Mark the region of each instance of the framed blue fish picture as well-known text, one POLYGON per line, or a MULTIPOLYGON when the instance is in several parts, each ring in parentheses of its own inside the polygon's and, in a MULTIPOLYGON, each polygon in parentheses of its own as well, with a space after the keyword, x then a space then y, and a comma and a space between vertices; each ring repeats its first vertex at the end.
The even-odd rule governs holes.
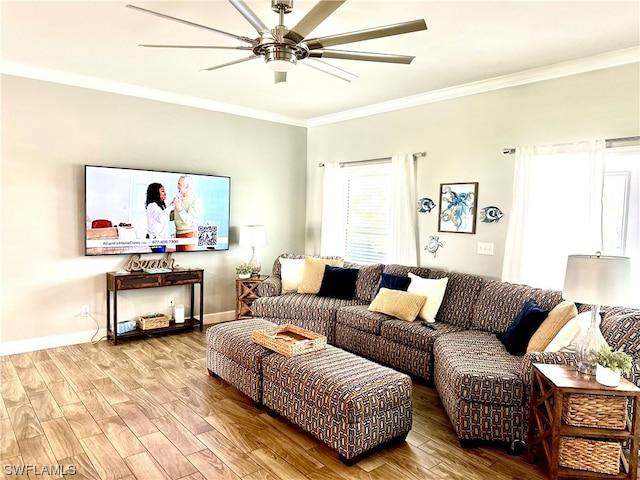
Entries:
POLYGON ((465 183, 446 183, 440 184, 439 221, 438 232, 462 233, 475 234, 477 206, 478 182, 469 182, 465 183))

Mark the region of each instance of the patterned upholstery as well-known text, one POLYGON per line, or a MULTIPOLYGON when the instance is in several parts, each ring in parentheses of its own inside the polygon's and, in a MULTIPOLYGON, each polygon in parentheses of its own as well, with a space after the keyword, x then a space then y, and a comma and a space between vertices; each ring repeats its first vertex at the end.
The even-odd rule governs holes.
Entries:
POLYGON ((534 298, 543 309, 549 310, 562 301, 561 292, 557 291, 540 289, 527 286, 493 280, 489 280, 484 282, 474 306, 471 324, 471 328, 496 333, 505 331, 520 311, 527 300, 534 298))
POLYGON ((428 278, 438 279, 448 277, 447 285, 444 298, 436 316, 436 320, 465 328, 470 328, 473 309, 481 288, 484 283, 484 279, 480 276, 467 274, 461 274, 442 270, 430 269, 428 278))
POLYGON ((377 446, 406 435, 412 427, 412 386, 410 377, 332 346, 323 350, 293 357, 274 355, 267 358, 263 364, 264 376, 263 404, 291 421, 338 452, 343 459, 350 460, 377 446))
POLYGON ((262 319, 248 319, 244 320, 217 324, 209 328, 206 333, 207 355, 207 369, 234 386, 258 403, 262 403, 262 363, 265 357, 275 354, 270 350, 251 341, 251 333, 255 330, 266 328, 275 324, 262 319))
POLYGON ((362 301, 337 299, 329 297, 321 297, 311 294, 286 293, 275 297, 257 298, 251 306, 255 316, 268 319, 279 324, 290 323, 326 336, 329 343, 333 343, 337 310, 342 307, 362 303, 362 301))

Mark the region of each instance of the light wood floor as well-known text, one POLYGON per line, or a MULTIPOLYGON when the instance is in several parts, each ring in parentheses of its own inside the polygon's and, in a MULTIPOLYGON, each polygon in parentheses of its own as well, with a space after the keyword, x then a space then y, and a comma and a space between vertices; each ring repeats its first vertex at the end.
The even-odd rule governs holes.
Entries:
POLYGON ((250 400, 228 384, 207 375, 204 333, 193 332, 184 334, 132 341, 114 346, 106 342, 56 348, 0 358, 0 478, 36 479, 56 478, 91 479, 306 479, 315 480, 338 479, 451 479, 532 480, 546 478, 540 466, 527 464, 525 456, 511 457, 497 447, 461 449, 434 388, 419 384, 414 384, 414 413, 413 428, 405 442, 370 455, 352 467, 345 467, 333 452, 282 418, 274 418, 254 406, 250 400), (13 473, 21 465, 31 468, 28 476, 13 473))

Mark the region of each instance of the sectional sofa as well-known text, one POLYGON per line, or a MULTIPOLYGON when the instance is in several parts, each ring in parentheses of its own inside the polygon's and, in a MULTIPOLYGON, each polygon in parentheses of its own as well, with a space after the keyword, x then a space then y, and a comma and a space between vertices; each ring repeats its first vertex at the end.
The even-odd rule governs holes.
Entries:
MULTIPOLYGON (((509 445, 527 438, 531 365, 535 363, 553 363, 575 365, 575 354, 571 352, 530 352, 523 355, 511 355, 496 335, 507 330, 526 302, 533 297, 544 310, 551 310, 562 301, 561 292, 492 280, 475 275, 452 272, 432 268, 397 265, 361 265, 345 262, 343 267, 358 269, 355 293, 351 300, 296 292, 282 293, 281 259, 304 259, 304 255, 284 254, 275 260, 271 276, 257 288, 258 296, 253 305, 254 315, 280 324, 292 323, 327 336, 329 343, 409 374, 434 385, 453 426, 464 447, 480 441, 503 442, 509 445), (412 275, 432 279, 448 278, 445 293, 434 323, 410 322, 368 309, 378 290, 383 273, 400 276, 412 275)), ((617 307, 602 310, 601 330, 612 349, 622 348, 634 358, 630 379, 640 386, 640 309, 617 307)), ((576 305, 578 311, 590 310, 589 306, 576 305)))

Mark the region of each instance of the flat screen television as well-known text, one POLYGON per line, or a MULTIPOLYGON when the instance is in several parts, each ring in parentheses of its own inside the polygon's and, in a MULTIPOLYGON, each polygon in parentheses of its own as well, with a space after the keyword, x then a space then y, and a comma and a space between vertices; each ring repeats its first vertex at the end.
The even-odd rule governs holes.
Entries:
POLYGON ((223 176, 100 166, 85 165, 85 255, 133 254, 138 253, 162 253, 188 251, 212 251, 229 250, 230 199, 230 177, 223 176))

